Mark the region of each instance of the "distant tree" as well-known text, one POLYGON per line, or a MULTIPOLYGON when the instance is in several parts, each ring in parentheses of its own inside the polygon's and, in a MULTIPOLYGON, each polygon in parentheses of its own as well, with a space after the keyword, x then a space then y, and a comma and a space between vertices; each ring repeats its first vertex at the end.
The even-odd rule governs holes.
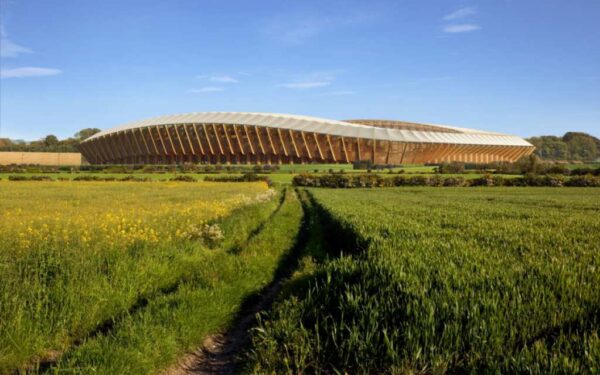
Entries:
POLYGON ((567 132, 563 137, 549 136, 545 136, 533 137, 527 140, 536 147, 535 154, 543 159, 562 160, 567 160, 571 159, 578 160, 593 160, 600 157, 600 139, 594 137, 588 134, 580 132, 567 132))
POLYGON ((598 155, 598 147, 594 139, 590 136, 586 134, 573 134, 567 133, 564 137, 568 146, 569 151, 571 158, 579 160, 594 160, 598 155))
POLYGON ((59 142, 58 138, 54 135, 47 135, 43 140, 44 145, 48 147, 52 147, 57 145, 59 142))
POLYGON ((74 134, 75 138, 81 141, 86 139, 101 131, 100 129, 96 128, 85 128, 74 134))
POLYGON ((532 155, 522 157, 515 163, 520 173, 537 173, 541 166, 541 162, 538 156, 534 154, 530 154, 532 155))

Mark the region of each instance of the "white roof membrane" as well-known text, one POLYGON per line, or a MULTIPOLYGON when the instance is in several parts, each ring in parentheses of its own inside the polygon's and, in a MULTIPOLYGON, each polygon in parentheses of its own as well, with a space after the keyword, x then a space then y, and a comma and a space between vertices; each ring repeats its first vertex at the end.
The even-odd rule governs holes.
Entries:
MULTIPOLYGON (((520 137, 470 129, 451 127, 445 127, 456 131, 461 131, 461 133, 451 132, 406 130, 390 128, 385 128, 306 116, 269 113, 235 112, 196 112, 184 114, 161 116, 129 123, 100 132, 84 141, 86 142, 105 135, 132 129, 160 125, 193 124, 218 124, 247 125, 295 130, 346 137, 415 143, 443 143, 512 146, 533 146, 520 137)), ((444 127, 440 125, 434 125, 440 127, 444 127)))

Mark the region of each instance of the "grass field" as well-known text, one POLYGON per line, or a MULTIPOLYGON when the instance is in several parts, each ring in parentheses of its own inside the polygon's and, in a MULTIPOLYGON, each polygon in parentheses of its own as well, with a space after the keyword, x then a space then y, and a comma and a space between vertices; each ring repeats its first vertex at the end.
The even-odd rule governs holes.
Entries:
POLYGON ((290 287, 291 292, 281 299, 255 332, 254 345, 247 356, 249 373, 300 372, 314 373, 344 371, 351 373, 597 373, 600 369, 600 189, 494 188, 473 189, 391 188, 387 189, 351 190, 314 189, 310 191, 329 223, 326 233, 336 233, 328 249, 333 258, 342 251, 343 257, 327 261, 302 276, 305 287, 290 287))
MULTIPOLYGON (((218 255, 233 249, 243 249, 248 237, 276 210, 278 202, 263 183, 161 183, 91 182, 74 185, 70 182, 0 182, 0 373, 67 352, 130 312, 162 295, 169 294, 181 284, 191 281, 209 287, 222 277, 218 265, 224 266, 223 272, 236 269, 231 262, 221 264, 218 255), (201 273, 208 263, 214 266, 201 273)), ((225 298, 220 307, 227 312, 213 315, 205 330, 224 325, 241 298, 258 284, 264 283, 265 276, 253 274, 243 284, 246 288, 236 287, 235 297, 225 298)), ((185 340, 179 345, 174 346, 172 355, 190 342, 185 340)), ((296 225, 286 229, 286 235, 293 235, 296 225)))
MULTIPOLYGON (((0 373, 158 373, 198 347, 207 336, 227 330, 245 302, 254 298, 277 278, 284 286, 273 308, 263 313, 241 358, 241 369, 250 373, 483 373, 598 373, 600 369, 600 188, 521 188, 517 187, 326 189, 269 189, 265 183, 0 181, 0 373)), ((285 172, 272 175, 293 176, 285 172)))

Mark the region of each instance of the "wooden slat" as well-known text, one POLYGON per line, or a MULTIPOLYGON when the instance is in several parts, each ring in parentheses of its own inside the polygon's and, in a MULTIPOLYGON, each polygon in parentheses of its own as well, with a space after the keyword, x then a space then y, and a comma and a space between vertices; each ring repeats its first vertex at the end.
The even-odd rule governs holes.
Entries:
POLYGON ((183 157, 186 153, 185 148, 184 150, 183 142, 182 142, 180 134, 178 130, 178 125, 173 125, 174 130, 175 128, 175 133, 178 139, 178 142, 181 150, 181 154, 183 157))
POLYGON ((317 147, 321 160, 325 161, 321 147, 318 141, 317 133, 313 133, 315 132, 311 133, 313 134, 314 139, 317 146, 317 147))
POLYGON ((335 151, 334 150, 331 141, 330 136, 328 133, 326 136, 328 146, 330 149, 330 150, 334 163, 337 162, 337 159, 335 155, 335 151))
POLYGON ((307 139, 306 138, 305 133, 304 131, 300 131, 307 153, 309 159, 312 160, 312 157, 310 149, 308 145, 307 139))
POLYGON ((113 135, 112 139, 115 145, 115 148, 118 153, 120 157, 120 159, 126 159, 127 155, 123 146, 121 142, 120 141, 118 133, 114 133, 111 135, 113 135))
POLYGON ((223 149, 221 141, 218 134, 217 129, 215 124, 212 124, 212 128, 215 135, 220 152, 221 155, 225 155, 225 153, 223 149))
POLYGON ((342 136, 341 138, 342 148, 345 158, 346 163, 350 163, 350 160, 348 156, 345 140, 346 139, 342 136))
POLYGON ((280 143, 284 152, 284 155, 287 156, 288 156, 288 152, 283 139, 281 131, 281 128, 277 128, 277 131, 280 143))
MULTIPOLYGON (((225 126, 225 124, 221 124, 223 132, 224 132, 228 147, 231 154, 231 155, 235 155, 235 151, 233 149, 231 141, 227 130, 225 126)), ((230 126, 229 124, 228 126, 230 126)))
POLYGON ((206 126, 206 124, 202 124, 202 127, 209 146, 209 150, 211 154, 211 155, 215 155, 215 153, 211 141, 210 143, 210 139, 206 126))
POLYGON ((151 152, 146 140, 146 139, 142 130, 142 128, 137 128, 139 132, 144 145, 148 156, 150 156, 151 152))
POLYGON ((198 143, 201 154, 204 156, 205 154, 199 134, 197 130, 197 128, 196 124, 192 124, 192 127, 198 143))
POLYGON ((177 152, 175 148, 172 135, 170 134, 168 125, 165 125, 164 127, 166 134, 166 135, 171 146, 172 152, 173 150, 173 155, 176 156, 177 154, 177 152))
POLYGON ((183 126, 184 132, 188 141, 188 143, 190 150, 192 154, 192 155, 196 155, 189 133, 187 129, 187 125, 184 124, 183 126))
POLYGON ((408 145, 408 143, 404 143, 404 145, 400 160, 400 164, 402 164, 404 159, 405 153, 407 149, 408 145))
POLYGON ((391 141, 387 141, 388 147, 386 155, 385 164, 389 164, 389 160, 391 151, 391 141))
POLYGON ((290 129, 288 129, 290 138, 291 138, 292 144, 295 151, 296 157, 298 157, 299 159, 300 155, 298 149, 298 148, 294 139, 293 131, 290 129))
POLYGON ((274 146, 270 132, 268 127, 265 127, 265 129, 267 133, 267 135, 273 154, 276 155, 278 154, 277 151, 274 146))
POLYGON ((138 156, 140 156, 144 155, 144 152, 140 146, 140 145, 137 139, 133 130, 132 128, 130 135, 131 133, 131 138, 132 138, 135 145, 138 151, 138 156))
POLYGON ((260 148, 263 155, 267 155, 266 154, 261 137, 260 136, 260 132, 258 127, 256 126, 254 126, 255 132, 257 136, 259 143, 260 148))
POLYGON ((247 125, 243 125, 244 130, 246 137, 247 138, 250 149, 252 155, 255 155, 255 151, 253 146, 252 143, 247 127, 247 125))
POLYGON ((158 126, 156 126, 157 133, 159 138, 160 142, 162 145, 165 155, 166 156, 168 156, 169 155, 163 138, 161 132, 161 128, 158 126))
POLYGON ((241 141, 241 138, 238 132, 238 128, 237 130, 238 125, 232 125, 237 141, 240 151, 241 155, 245 155, 245 151, 241 141))
POLYGON ((114 161, 116 158, 112 148, 108 145, 108 135, 107 137, 106 135, 99 138, 104 149, 109 156, 109 160, 114 163, 114 161))

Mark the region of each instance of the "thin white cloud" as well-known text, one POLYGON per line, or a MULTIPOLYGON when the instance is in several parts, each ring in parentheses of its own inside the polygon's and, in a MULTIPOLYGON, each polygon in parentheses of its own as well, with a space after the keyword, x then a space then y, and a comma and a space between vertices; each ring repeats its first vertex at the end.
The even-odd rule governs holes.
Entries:
POLYGON ((294 89, 298 89, 302 90, 329 86, 331 83, 331 81, 307 81, 305 82, 298 82, 282 84, 279 86, 286 88, 294 89))
POLYGON ((341 90, 339 91, 333 91, 320 94, 320 96, 341 96, 352 95, 356 94, 356 92, 351 90, 341 90))
POLYGON ((22 78, 29 77, 52 76, 57 75, 62 73, 62 71, 58 69, 51 68, 31 67, 19 67, 21 68, 3 69, 5 68, 0 69, 0 78, 22 78))
POLYGON ((292 89, 304 90, 322 87, 330 86, 336 78, 337 74, 344 71, 342 70, 332 70, 328 71, 318 71, 312 72, 307 74, 299 75, 290 80, 291 82, 284 83, 279 85, 281 87, 292 89))
POLYGON ((28 53, 34 53, 31 49, 19 45, 3 37, 0 41, 0 57, 16 57, 21 54, 28 53))
POLYGON ((481 29, 480 25, 474 24, 456 24, 452 25, 448 25, 443 28, 444 33, 463 33, 476 31, 481 29))
POLYGON ((190 89, 186 91, 189 93, 202 93, 219 92, 224 91, 224 88, 222 87, 211 86, 208 86, 204 87, 196 89, 190 89))
POLYGON ((477 7, 464 7, 448 14, 443 17, 443 20, 449 21, 453 20, 460 19, 474 15, 477 13, 476 8, 477 7))
POLYGON ((346 12, 342 8, 338 13, 325 16, 321 14, 281 14, 271 18, 263 29, 263 34, 284 44, 293 45, 301 44, 317 37, 324 32, 360 25, 372 24, 379 16, 371 11, 365 9, 354 12, 346 12))
POLYGON ((235 78, 229 75, 200 75, 196 78, 207 80, 211 82, 226 83, 238 83, 239 81, 235 78))

